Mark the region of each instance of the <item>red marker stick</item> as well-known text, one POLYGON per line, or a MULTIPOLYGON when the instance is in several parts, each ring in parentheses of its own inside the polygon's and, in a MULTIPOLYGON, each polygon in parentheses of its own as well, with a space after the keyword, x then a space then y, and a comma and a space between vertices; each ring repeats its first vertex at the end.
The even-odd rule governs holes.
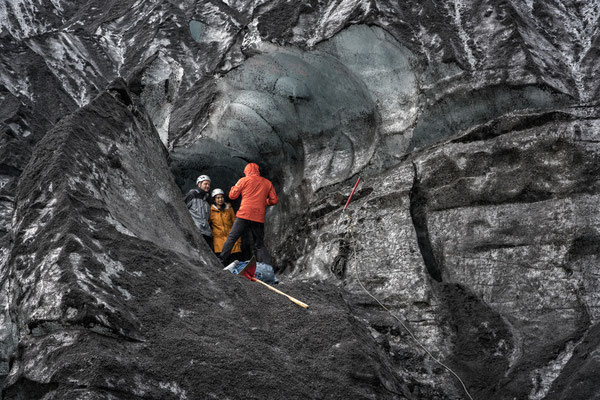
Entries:
POLYGON ((348 199, 344 208, 344 212, 348 206, 353 195, 354 194, 357 187, 360 181, 360 177, 359 177, 348 199))

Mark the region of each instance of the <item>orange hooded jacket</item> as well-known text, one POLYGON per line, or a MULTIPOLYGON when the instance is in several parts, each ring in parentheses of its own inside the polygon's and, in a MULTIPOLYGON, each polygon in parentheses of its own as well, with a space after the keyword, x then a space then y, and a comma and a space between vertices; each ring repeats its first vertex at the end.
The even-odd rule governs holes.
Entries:
POLYGON ((229 199, 235 199, 242 195, 241 205, 235 217, 237 217, 257 222, 264 223, 266 206, 274 205, 278 203, 278 198, 271 182, 267 179, 260 176, 259 168, 257 164, 253 163, 249 163, 244 170, 245 177, 241 178, 230 190, 229 195, 229 199))

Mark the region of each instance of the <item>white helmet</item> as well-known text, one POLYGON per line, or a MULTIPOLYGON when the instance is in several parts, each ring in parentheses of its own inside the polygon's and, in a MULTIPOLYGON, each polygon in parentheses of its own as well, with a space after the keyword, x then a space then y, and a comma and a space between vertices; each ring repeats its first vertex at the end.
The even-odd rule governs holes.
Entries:
POLYGON ((211 181, 210 177, 207 175, 201 175, 197 178, 196 183, 196 185, 204 181, 211 181))
POLYGON ((224 196, 225 195, 223 190, 219 188, 217 188, 212 191, 211 196, 212 197, 214 198, 217 194, 218 196, 219 194, 224 196))

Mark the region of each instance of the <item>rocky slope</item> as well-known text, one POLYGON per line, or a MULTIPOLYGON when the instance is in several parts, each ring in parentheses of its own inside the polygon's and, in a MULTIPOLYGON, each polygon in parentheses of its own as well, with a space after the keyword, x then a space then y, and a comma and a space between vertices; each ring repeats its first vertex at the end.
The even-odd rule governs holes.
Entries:
POLYGON ((456 379, 419 350, 399 322, 368 296, 362 285, 411 328, 417 339, 458 373, 475 399, 588 399, 599 395, 594 381, 598 292, 598 182, 600 17, 600 1, 405 1, 341 0, 294 2, 249 0, 123 1, 8 0, 0 3, 0 295, 0 377, 5 398, 469 398, 456 379), (274 182, 282 202, 268 212, 268 239, 286 288, 312 305, 308 313, 219 271, 215 259, 194 231, 180 197, 200 172, 213 176, 213 185, 225 188, 235 182, 247 160, 259 163, 264 174, 274 182), (347 214, 340 211, 358 174, 363 180, 347 214))

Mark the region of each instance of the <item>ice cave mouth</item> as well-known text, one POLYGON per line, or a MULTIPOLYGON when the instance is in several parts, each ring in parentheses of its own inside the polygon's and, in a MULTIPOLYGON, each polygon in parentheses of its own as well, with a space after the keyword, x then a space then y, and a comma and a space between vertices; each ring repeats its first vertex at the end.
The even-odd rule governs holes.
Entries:
MULTIPOLYGON (((272 247, 286 249, 285 241, 297 236, 288 229, 297 218, 304 219, 303 210, 319 209, 321 200, 315 193, 348 180, 358 174, 378 174, 402 161, 407 155, 474 129, 467 138, 483 130, 503 129, 496 119, 525 110, 549 110, 571 103, 573 98, 542 85, 518 86, 494 85, 473 89, 466 72, 452 64, 424 66, 421 59, 380 28, 358 25, 347 28, 311 50, 271 45, 245 60, 240 66, 221 76, 205 78, 197 83, 184 98, 170 105, 172 113, 169 117, 151 112, 165 108, 152 105, 149 109, 156 126, 168 120, 170 128, 160 136, 170 149, 170 166, 177 185, 184 193, 193 187, 198 176, 205 173, 212 178, 211 189, 220 188, 227 192, 243 175, 243 169, 248 162, 258 163, 262 175, 273 182, 282 200, 279 205, 268 211, 267 231, 272 247), (441 96, 429 91, 435 75, 451 71, 457 80, 456 87, 441 96)), ((166 82, 159 87, 170 94, 177 81, 177 69, 166 61, 155 61, 144 82, 166 82)), ((438 282, 441 274, 434 262, 429 262, 430 272, 438 282)), ((193 33, 202 41, 203 26, 192 23, 193 33)), ((150 101, 157 91, 151 86, 142 100, 150 101)), ((292 262, 289 255, 280 254, 284 264, 292 262)), ((419 243, 429 255, 427 240, 419 243)), ((420 212, 414 211, 415 222, 420 220, 420 212)))
MULTIPOLYGON (((324 187, 341 182, 366 168, 382 171, 401 161, 405 155, 502 116, 520 110, 547 110, 573 103, 572 97, 542 84, 514 86, 495 83, 479 88, 471 86, 472 77, 456 63, 428 63, 378 26, 353 25, 308 50, 262 43, 250 51, 251 56, 223 75, 202 78, 181 99, 173 100, 180 80, 180 68, 170 60, 158 55, 139 81, 146 86, 141 96, 164 142, 170 149, 171 164, 177 183, 182 190, 192 187, 197 176, 204 173, 215 177, 214 187, 229 187, 236 181, 247 162, 259 163, 265 176, 277 184, 282 193, 290 194, 298 190, 313 193, 324 187), (440 96, 437 80, 443 75, 448 75, 448 86, 440 96)), ((202 22, 192 21, 189 30, 196 41, 201 44, 208 28, 202 22)))

